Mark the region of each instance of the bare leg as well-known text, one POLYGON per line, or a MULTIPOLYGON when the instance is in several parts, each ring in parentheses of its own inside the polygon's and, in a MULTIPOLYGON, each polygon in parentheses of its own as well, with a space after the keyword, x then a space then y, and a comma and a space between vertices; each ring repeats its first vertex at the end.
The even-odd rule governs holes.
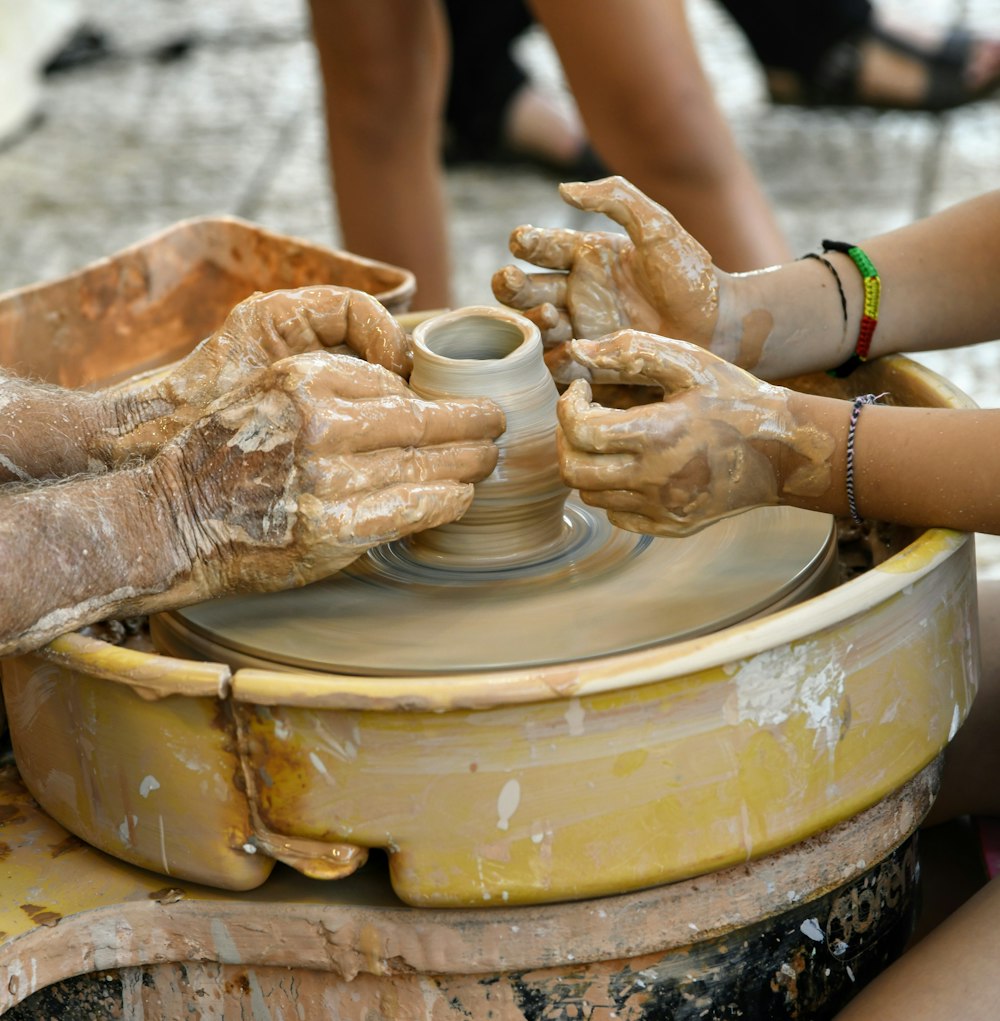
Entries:
POLYGON ((593 144, 605 162, 671 211, 710 252, 717 265, 728 271, 747 270, 789 260, 790 251, 769 204, 749 164, 739 150, 703 70, 688 27, 683 0, 618 0, 614 5, 562 0, 532 0, 533 7, 556 47, 593 144))
POLYGON ((410 269, 417 275, 416 308, 442 307, 450 304, 447 210, 441 156, 441 137, 449 55, 445 16, 438 0, 311 0, 313 27, 324 79, 330 157, 344 246, 353 252, 410 269))

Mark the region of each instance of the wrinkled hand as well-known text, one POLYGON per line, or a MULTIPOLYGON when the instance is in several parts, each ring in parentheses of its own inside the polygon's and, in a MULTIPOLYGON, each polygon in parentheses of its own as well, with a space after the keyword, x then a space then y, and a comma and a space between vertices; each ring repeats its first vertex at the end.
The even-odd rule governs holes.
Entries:
POLYGON ((165 441, 202 415, 212 402, 276 361, 304 352, 349 349, 369 362, 380 365, 407 379, 412 361, 408 338, 389 312, 371 294, 332 285, 317 285, 296 289, 257 293, 232 308, 223 325, 161 379, 125 390, 115 417, 119 461, 133 455, 149 456, 162 446, 165 441))
POLYGON ((663 387, 663 402, 622 411, 590 404, 590 387, 584 379, 575 381, 559 400, 559 454, 564 482, 579 490, 585 503, 607 509, 610 521, 622 528, 664 536, 684 536, 733 513, 779 502, 779 472, 785 446, 794 450, 802 434, 787 407, 787 391, 762 382, 748 373, 691 344, 627 330, 598 341, 573 341, 571 353, 589 368, 613 371, 628 381, 663 387))
POLYGON ((348 356, 314 352, 278 361, 211 406, 208 414, 183 432, 151 462, 157 489, 170 502, 177 525, 176 546, 184 550, 191 575, 178 581, 170 598, 188 602, 231 591, 284 589, 305 584, 340 570, 372 546, 461 517, 473 498, 473 485, 495 467, 497 452, 493 440, 504 428, 503 413, 486 399, 428 401, 418 398, 396 374, 348 356))
POLYGON ((512 265, 499 270, 492 279, 495 298, 527 315, 542 331, 549 368, 559 383, 586 375, 563 345, 573 337, 593 339, 627 327, 684 339, 709 348, 718 316, 718 289, 721 276, 703 247, 682 229, 674 217, 622 177, 610 177, 599 181, 560 185, 560 194, 566 202, 587 212, 602 212, 625 228, 628 234, 521 226, 512 231, 509 248, 514 256, 553 272, 529 274, 512 265))

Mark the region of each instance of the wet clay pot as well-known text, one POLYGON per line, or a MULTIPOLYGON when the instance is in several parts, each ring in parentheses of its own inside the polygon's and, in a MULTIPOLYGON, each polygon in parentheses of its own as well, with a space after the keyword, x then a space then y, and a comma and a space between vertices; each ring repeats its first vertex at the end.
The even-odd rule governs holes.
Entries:
POLYGON ((539 329, 525 318, 500 308, 474 306, 430 318, 418 324, 413 331, 413 369, 409 384, 419 395, 428 398, 488 396, 503 409, 507 426, 498 441, 499 455, 495 471, 476 487, 474 503, 458 522, 417 534, 412 541, 417 550, 465 567, 542 558, 558 541, 563 530, 562 508, 569 493, 559 475, 555 436, 557 391, 543 360, 543 349, 539 329))
MULTIPOLYGON (((369 848, 385 848, 394 892, 410 905, 455 907, 530 904, 603 896, 674 882, 773 855, 877 805, 935 759, 964 719, 976 688, 978 666, 972 537, 938 529, 916 534, 888 528, 878 532, 876 566, 804 602, 698 637, 617 654, 545 665, 415 676, 400 672, 377 677, 175 658, 72 634, 4 665, 4 692, 18 767, 33 796, 65 828, 114 856, 167 875, 232 890, 262 884, 277 859, 319 878, 348 875, 364 861, 369 848)), ((794 381, 794 385, 840 397, 887 390, 899 404, 965 407, 969 401, 939 377, 899 356, 867 365, 846 382, 823 375, 794 381)), ((113 380, 132 371, 112 341, 117 315, 114 301, 106 306, 103 374, 113 380)), ((178 355, 201 338, 201 328, 164 346, 178 355)), ((0 305, 0 322, 20 318, 10 299, 0 305)), ((93 363, 80 383, 100 378, 93 363)))

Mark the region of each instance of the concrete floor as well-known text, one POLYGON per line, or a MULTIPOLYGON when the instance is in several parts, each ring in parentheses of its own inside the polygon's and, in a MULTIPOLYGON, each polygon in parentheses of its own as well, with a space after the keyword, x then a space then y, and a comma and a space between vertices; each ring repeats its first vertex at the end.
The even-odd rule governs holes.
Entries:
MULTIPOLYGON (((85 20, 109 34, 114 58, 46 80, 41 124, 0 149, 0 291, 64 274, 188 216, 228 213, 323 243, 340 244, 325 156, 317 70, 305 0, 144 0, 79 0, 85 20), (180 39, 194 43, 179 59, 161 58, 180 39)), ((823 236, 857 238, 886 230, 1000 184, 1000 97, 943 115, 773 108, 767 101, 760 73, 741 35, 712 0, 689 0, 692 22, 719 99, 772 200, 795 250, 807 251, 823 236)), ((492 303, 488 279, 507 259, 506 236, 517 223, 581 225, 580 215, 561 204, 551 177, 529 170, 478 168, 451 171, 448 176, 458 304, 492 303)), ((1000 344, 921 358, 986 406, 1000 406, 1000 344)), ((1000 33, 1000 0, 894 0, 908 18, 944 23, 955 20, 1000 33)), ((558 86, 559 68, 543 35, 528 38, 521 53, 537 74, 558 86)), ((980 545, 983 572, 1000 574, 1000 545, 991 540, 980 545)))

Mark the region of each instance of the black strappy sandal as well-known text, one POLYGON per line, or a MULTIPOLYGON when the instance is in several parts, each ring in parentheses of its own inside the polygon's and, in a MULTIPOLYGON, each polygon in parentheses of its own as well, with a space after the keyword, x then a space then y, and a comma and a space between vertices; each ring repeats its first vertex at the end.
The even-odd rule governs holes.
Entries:
POLYGON ((781 68, 766 68, 771 101, 777 105, 798 105, 812 107, 828 107, 833 106, 939 112, 955 108, 985 98, 1000 89, 1000 72, 981 86, 972 89, 965 81, 965 74, 973 53, 976 37, 966 29, 954 26, 939 43, 924 45, 902 37, 890 29, 871 23, 860 32, 836 44, 826 53, 813 74, 807 77, 781 68), (920 61, 927 70, 927 85, 924 95, 915 102, 908 103, 866 98, 858 92, 864 43, 874 39, 889 48, 920 61))

